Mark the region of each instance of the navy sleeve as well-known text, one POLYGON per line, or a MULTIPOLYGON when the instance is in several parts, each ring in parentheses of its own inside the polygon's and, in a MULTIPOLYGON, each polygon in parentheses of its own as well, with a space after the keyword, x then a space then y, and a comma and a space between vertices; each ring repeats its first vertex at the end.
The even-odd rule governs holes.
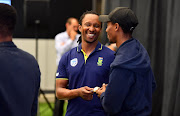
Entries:
POLYGON ((66 67, 68 66, 66 66, 67 64, 67 57, 66 56, 68 55, 64 54, 60 60, 57 71, 56 75, 56 79, 60 78, 63 79, 68 79, 66 67))
POLYGON ((35 89, 34 100, 32 105, 31 116, 36 116, 37 115, 38 103, 38 99, 40 86, 41 77, 40 79, 41 75, 41 73, 38 65, 37 63, 37 67, 38 67, 36 72, 35 83, 35 89))
POLYGON ((130 71, 125 69, 120 68, 116 68, 112 70, 110 74, 109 83, 106 89, 106 90, 100 97, 102 105, 105 111, 111 115, 118 113, 120 111, 122 104, 126 97, 131 86, 134 82, 133 72, 130 71))

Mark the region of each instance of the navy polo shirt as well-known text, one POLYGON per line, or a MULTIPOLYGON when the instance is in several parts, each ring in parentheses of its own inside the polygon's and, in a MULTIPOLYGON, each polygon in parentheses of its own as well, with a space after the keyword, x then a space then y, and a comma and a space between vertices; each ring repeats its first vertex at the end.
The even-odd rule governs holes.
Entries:
MULTIPOLYGON (((98 43, 94 51, 87 57, 85 53, 83 51, 81 47, 81 43, 78 47, 72 49, 68 52, 63 55, 59 63, 56 79, 60 79, 58 78, 70 80, 69 81, 69 89, 75 89, 86 86, 93 88, 97 86, 101 87, 103 83, 108 83, 109 79, 109 75, 110 65, 111 63, 114 59, 114 52, 108 48, 99 43, 98 43)), ((106 115, 102 107, 99 99, 96 94, 94 94, 93 99, 90 101, 83 100, 82 98, 78 97, 74 99, 69 100, 66 116, 104 116, 106 115)))

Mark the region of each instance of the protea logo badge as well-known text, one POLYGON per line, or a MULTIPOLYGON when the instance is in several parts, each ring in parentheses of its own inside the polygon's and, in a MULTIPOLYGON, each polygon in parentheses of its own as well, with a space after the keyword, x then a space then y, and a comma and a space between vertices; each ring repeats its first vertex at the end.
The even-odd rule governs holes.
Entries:
POLYGON ((70 63, 72 67, 74 67, 78 64, 78 60, 79 59, 75 58, 71 60, 70 63))
POLYGON ((98 66, 102 66, 103 62, 103 57, 99 57, 98 60, 97 64, 98 66))

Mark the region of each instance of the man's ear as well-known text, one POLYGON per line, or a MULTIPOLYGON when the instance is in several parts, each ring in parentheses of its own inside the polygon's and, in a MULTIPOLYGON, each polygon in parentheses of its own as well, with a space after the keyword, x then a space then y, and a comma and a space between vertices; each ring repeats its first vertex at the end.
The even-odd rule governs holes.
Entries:
POLYGON ((79 23, 78 29, 81 33, 81 29, 82 27, 79 23))
POLYGON ((120 26, 119 25, 118 23, 115 23, 115 31, 118 31, 120 26))
POLYGON ((67 23, 65 24, 66 30, 68 28, 69 24, 67 23))

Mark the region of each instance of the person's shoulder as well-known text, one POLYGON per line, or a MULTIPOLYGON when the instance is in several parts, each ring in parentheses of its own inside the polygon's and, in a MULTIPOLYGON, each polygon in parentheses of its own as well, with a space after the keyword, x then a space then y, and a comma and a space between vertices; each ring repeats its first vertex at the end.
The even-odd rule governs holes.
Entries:
POLYGON ((77 47, 75 47, 71 49, 63 54, 64 57, 66 57, 72 54, 73 53, 77 52, 77 47))
POLYGON ((102 50, 106 52, 111 55, 114 55, 115 52, 104 45, 103 44, 102 50))
POLYGON ((60 35, 64 35, 68 33, 65 31, 59 33, 55 36, 60 35))
POLYGON ((18 49, 19 53, 21 54, 23 58, 27 60, 30 60, 33 61, 31 60, 36 61, 35 57, 31 54, 19 48, 18 49))
POLYGON ((59 33, 55 36, 55 39, 58 39, 59 38, 68 36, 66 31, 59 33))
POLYGON ((74 57, 74 53, 75 55, 77 51, 77 47, 76 47, 74 48, 73 48, 70 50, 64 53, 61 58, 61 64, 63 62, 64 63, 69 60, 73 55, 74 57))
POLYGON ((102 50, 103 57, 104 57, 108 59, 110 59, 108 60, 112 62, 114 60, 115 56, 114 54, 116 53, 107 47, 103 45, 102 50))
POLYGON ((82 35, 78 33, 78 34, 75 36, 79 38, 79 37, 82 35))

